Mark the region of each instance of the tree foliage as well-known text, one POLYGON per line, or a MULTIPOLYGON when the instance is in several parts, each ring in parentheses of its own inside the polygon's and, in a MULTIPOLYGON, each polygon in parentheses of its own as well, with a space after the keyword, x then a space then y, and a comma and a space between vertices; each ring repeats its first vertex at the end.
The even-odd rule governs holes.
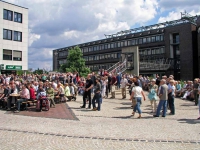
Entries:
POLYGON ((84 60, 83 55, 80 48, 77 45, 75 48, 71 49, 68 51, 68 55, 67 59, 66 64, 64 64, 59 68, 64 72, 76 72, 76 71, 82 76, 86 76, 90 71, 90 69, 85 66, 85 58, 84 60))

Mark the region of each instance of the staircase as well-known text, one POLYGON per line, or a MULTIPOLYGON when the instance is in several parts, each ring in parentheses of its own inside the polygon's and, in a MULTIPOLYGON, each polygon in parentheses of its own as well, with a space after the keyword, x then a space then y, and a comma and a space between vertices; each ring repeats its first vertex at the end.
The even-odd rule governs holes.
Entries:
POLYGON ((107 70, 108 72, 112 74, 113 73, 115 74, 120 73, 124 73, 122 72, 126 71, 127 67, 127 63, 126 58, 122 63, 121 61, 115 64, 107 70))

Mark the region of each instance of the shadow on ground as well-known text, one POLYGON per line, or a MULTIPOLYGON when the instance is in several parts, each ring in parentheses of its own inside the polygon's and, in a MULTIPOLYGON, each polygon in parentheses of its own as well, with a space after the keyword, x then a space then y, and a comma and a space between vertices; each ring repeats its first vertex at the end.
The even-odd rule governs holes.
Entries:
POLYGON ((177 121, 180 123, 184 123, 193 124, 200 124, 200 120, 194 119, 178 119, 177 121))

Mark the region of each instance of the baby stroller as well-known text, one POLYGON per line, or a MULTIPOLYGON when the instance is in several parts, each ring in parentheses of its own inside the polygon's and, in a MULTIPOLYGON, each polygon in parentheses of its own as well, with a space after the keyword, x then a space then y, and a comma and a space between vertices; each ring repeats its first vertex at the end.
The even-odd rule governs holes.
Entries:
POLYGON ((45 107, 45 109, 47 112, 50 108, 50 102, 47 98, 46 96, 43 95, 39 96, 39 97, 37 101, 36 108, 37 111, 42 111, 42 107, 45 107))

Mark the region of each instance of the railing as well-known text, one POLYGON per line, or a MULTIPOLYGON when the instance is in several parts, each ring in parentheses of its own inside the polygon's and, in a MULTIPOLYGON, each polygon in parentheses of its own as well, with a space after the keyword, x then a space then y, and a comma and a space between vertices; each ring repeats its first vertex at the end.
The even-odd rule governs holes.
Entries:
POLYGON ((118 73, 122 73, 122 70, 124 72, 125 71, 127 67, 127 63, 126 58, 122 63, 120 62, 117 63, 117 66, 116 64, 113 66, 111 67, 114 68, 110 71, 108 72, 110 73, 114 73, 114 74, 118 73))
POLYGON ((110 72, 117 66, 122 62, 118 62, 112 66, 108 69, 106 70, 109 72, 110 72))

